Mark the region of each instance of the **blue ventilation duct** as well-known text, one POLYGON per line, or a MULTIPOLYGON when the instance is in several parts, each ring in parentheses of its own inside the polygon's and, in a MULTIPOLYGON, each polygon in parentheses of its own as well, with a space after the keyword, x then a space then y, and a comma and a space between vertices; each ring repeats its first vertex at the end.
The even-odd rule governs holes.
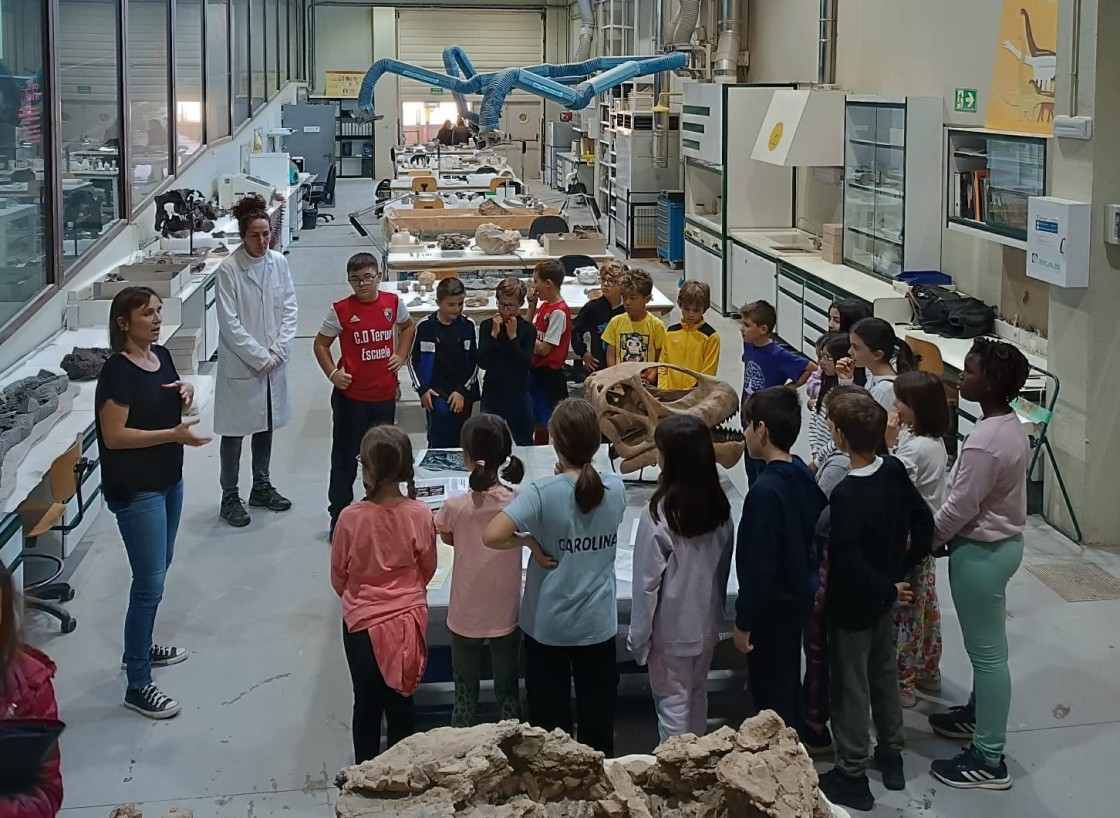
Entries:
POLYGON ((497 130, 504 101, 511 91, 520 89, 575 110, 587 107, 596 96, 633 78, 683 68, 687 63, 687 54, 679 52, 647 57, 624 56, 594 58, 571 64, 544 64, 484 74, 477 73, 463 50, 457 46, 450 46, 442 52, 446 74, 392 59, 383 59, 374 63, 366 73, 359 93, 357 114, 360 121, 370 121, 381 118, 375 113, 373 97, 375 85, 385 73, 391 73, 429 85, 452 91, 461 116, 477 123, 484 132, 497 130), (476 116, 466 110, 465 94, 483 94, 481 112, 476 116))

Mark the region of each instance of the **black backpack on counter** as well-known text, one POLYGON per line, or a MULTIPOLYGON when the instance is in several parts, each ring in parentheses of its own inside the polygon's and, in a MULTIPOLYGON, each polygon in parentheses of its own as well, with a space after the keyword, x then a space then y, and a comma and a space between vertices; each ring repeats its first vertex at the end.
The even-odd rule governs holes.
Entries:
POLYGON ((982 301, 939 286, 916 285, 911 288, 908 298, 912 307, 915 321, 923 331, 945 337, 967 339, 991 333, 994 327, 996 311, 982 301))

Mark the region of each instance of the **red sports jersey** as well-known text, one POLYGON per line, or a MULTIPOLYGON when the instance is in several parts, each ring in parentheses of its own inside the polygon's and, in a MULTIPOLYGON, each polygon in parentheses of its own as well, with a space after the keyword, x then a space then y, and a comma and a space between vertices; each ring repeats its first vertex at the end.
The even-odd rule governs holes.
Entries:
POLYGON ((394 329, 397 317, 399 297, 396 293, 381 291, 373 302, 363 302, 353 295, 337 302, 333 305, 341 330, 340 338, 341 352, 340 366, 353 377, 351 385, 344 393, 348 398, 368 402, 379 402, 395 399, 398 386, 397 374, 388 370, 387 363, 395 351, 394 329))
POLYGON ((534 355, 530 366, 558 370, 562 368, 569 355, 572 324, 569 307, 564 300, 552 303, 541 302, 533 319, 533 324, 537 332, 537 340, 546 340, 550 314, 556 311, 561 311, 566 319, 563 333, 559 341, 546 356, 534 355))

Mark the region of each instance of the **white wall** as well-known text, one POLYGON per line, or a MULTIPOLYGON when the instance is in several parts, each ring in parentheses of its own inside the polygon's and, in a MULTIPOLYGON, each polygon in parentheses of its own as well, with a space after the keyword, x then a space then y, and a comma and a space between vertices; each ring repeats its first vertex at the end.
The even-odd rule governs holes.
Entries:
MULTIPOLYGON (((33 316, 0 345, 0 371, 7 369, 34 349, 40 346, 63 327, 63 313, 70 291, 87 287, 135 251, 144 239, 155 234, 154 227, 155 208, 152 203, 104 249, 92 257, 74 278, 63 285, 62 290, 36 311, 33 316)), ((171 188, 194 188, 213 196, 216 190, 215 183, 218 174, 239 171, 241 145, 251 144, 255 128, 271 129, 281 125, 281 106, 295 101, 297 85, 290 82, 236 137, 216 147, 204 150, 186 170, 172 181, 171 188)))
MULTIPOLYGON (((925 2, 890 0, 837 0, 836 85, 858 94, 941 96, 945 101, 945 122, 967 127, 982 126, 995 59, 1002 0, 941 0, 925 2), (963 114, 951 111, 956 87, 976 88, 979 92, 978 114, 963 114)), ((750 0, 748 34, 751 56, 749 82, 816 81, 820 0, 750 0)), ((1025 279, 1025 254, 942 228, 942 269, 953 276, 958 286, 1010 314, 1022 314, 1026 320, 1043 327, 1047 324, 1047 290, 1025 279)), ((840 220, 842 212, 841 188, 812 181, 808 170, 799 173, 798 214, 814 224, 840 220)))

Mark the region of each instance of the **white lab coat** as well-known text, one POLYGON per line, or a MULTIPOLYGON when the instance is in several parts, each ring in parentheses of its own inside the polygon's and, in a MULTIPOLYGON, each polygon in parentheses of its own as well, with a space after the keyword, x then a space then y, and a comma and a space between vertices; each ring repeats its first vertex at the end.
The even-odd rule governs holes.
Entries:
POLYGON ((280 252, 268 251, 262 272, 253 272, 250 256, 240 247, 218 267, 217 275, 217 309, 219 336, 214 422, 214 433, 223 436, 246 436, 269 429, 268 402, 271 393, 272 429, 282 428, 292 420, 291 402, 286 375, 292 344, 296 334, 298 309, 295 290, 286 258, 280 252), (278 366, 268 370, 272 353, 282 360, 278 366))

